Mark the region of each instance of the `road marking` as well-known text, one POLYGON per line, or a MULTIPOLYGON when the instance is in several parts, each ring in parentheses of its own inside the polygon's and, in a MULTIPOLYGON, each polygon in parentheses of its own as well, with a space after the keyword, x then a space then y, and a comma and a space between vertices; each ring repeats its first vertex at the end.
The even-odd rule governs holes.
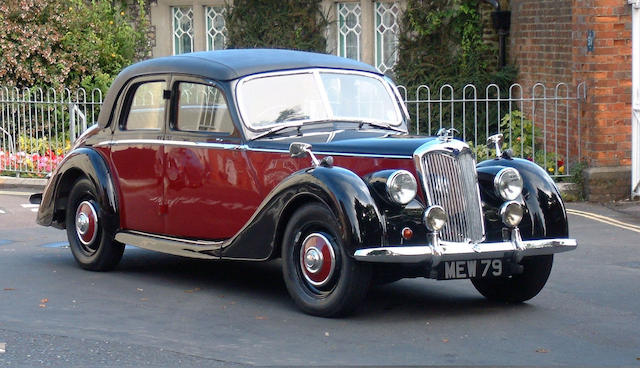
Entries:
POLYGON ((30 209, 32 213, 33 212, 38 212, 39 206, 38 204, 21 204, 22 207, 26 209, 30 209))
POLYGON ((6 214, 6 212, 4 210, 0 209, 0 214, 6 214))
POLYGON ((25 196, 29 196, 35 193, 32 192, 28 192, 12 191, 0 191, 0 195, 8 195, 25 196))
POLYGON ((607 224, 635 232, 640 233, 640 226, 624 222, 608 217, 589 212, 572 209, 567 209, 567 213, 580 216, 587 218, 607 224))
POLYGON ((0 343, 0 353, 5 353, 6 351, 6 343, 0 343))

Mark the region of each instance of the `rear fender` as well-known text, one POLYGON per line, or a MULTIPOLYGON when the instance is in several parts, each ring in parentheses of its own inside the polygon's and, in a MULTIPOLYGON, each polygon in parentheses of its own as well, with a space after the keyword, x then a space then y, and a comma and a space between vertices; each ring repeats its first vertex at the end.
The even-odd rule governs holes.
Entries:
POLYGON ((105 160, 100 153, 90 148, 80 148, 70 152, 52 174, 44 191, 36 220, 39 225, 52 226, 59 228, 65 228, 65 214, 69 194, 72 188, 73 183, 81 177, 85 177, 91 181, 96 189, 98 199, 101 209, 100 218, 118 227, 118 200, 109 169, 105 160))

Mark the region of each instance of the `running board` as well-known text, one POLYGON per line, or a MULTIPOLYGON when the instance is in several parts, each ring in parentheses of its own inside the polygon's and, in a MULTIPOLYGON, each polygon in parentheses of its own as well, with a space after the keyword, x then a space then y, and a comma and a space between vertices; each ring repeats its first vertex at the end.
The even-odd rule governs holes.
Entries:
POLYGON ((223 242, 209 241, 202 241, 181 239, 134 231, 126 231, 115 234, 115 240, 119 242, 154 251, 181 256, 204 259, 220 259, 220 257, 211 253, 217 252, 222 248, 223 242))

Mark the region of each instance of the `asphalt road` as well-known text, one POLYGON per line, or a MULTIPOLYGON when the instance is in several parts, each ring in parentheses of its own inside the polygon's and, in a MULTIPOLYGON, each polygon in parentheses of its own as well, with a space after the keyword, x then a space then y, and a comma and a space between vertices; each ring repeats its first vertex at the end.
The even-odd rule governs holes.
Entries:
POLYGON ((580 243, 577 251, 557 255, 550 279, 542 293, 524 305, 491 304, 481 297, 467 280, 443 281, 411 279, 373 288, 355 317, 327 319, 303 315, 288 297, 277 262, 263 264, 191 260, 128 247, 119 268, 109 273, 88 272, 77 267, 66 245, 65 231, 37 226, 27 196, 0 191, 0 367, 146 366, 161 367, 276 365, 503 365, 640 366, 640 228, 640 218, 618 210, 591 204, 571 204, 570 229, 580 243), (592 218, 584 213, 595 213, 607 218, 592 218))

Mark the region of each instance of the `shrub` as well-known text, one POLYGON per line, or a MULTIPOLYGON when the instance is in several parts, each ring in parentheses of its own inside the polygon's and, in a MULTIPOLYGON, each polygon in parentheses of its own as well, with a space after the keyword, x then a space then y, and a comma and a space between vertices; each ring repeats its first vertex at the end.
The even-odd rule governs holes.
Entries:
POLYGON ((80 0, 11 0, 0 4, 0 84, 16 86, 20 88, 37 86, 59 88, 63 86, 81 86, 89 90, 96 87, 106 91, 112 80, 121 68, 148 54, 150 48, 146 37, 149 27, 143 5, 143 0, 137 0, 139 12, 130 15, 123 3, 101 0, 88 1, 80 0))
MULTIPOLYGON (((399 59, 394 71, 397 81, 413 93, 420 84, 430 86, 432 99, 439 98, 438 92, 441 86, 448 84, 454 88, 456 99, 460 99, 465 85, 472 84, 478 87, 478 98, 495 98, 496 88, 490 89, 490 96, 484 96, 484 87, 492 83, 498 85, 501 96, 506 96, 509 85, 516 79, 517 71, 512 65, 497 70, 497 47, 486 43, 482 39, 483 29, 478 0, 408 0, 407 7, 402 19, 399 40, 399 59)), ((478 121, 485 121, 485 114, 489 114, 490 131, 497 131, 497 116, 505 111, 497 111, 497 107, 492 106, 489 111, 479 111, 478 121)), ((462 116, 462 104, 456 104, 454 117, 462 116)), ((445 122, 450 120, 450 111, 443 111, 445 122)), ((436 113, 432 111, 432 121, 440 120, 436 113)), ((473 127, 467 127, 466 135, 471 135, 473 127)), ((420 112, 421 116, 427 116, 427 110, 420 112)), ((466 114, 472 114, 472 110, 467 110, 466 114)), ((469 115, 467 121, 474 119, 469 115)), ((456 126, 462 133, 461 126, 456 126)), ((425 131, 417 133, 434 133, 425 131)), ((468 94, 467 98, 474 97, 468 94)), ((485 140, 483 136, 479 140, 485 140)))
POLYGON ((234 0, 232 5, 228 5, 226 10, 226 24, 228 31, 227 48, 256 48, 261 47, 293 49, 307 51, 326 52, 326 43, 325 32, 328 22, 321 9, 322 0, 283 0, 279 1, 263 0, 234 0))

